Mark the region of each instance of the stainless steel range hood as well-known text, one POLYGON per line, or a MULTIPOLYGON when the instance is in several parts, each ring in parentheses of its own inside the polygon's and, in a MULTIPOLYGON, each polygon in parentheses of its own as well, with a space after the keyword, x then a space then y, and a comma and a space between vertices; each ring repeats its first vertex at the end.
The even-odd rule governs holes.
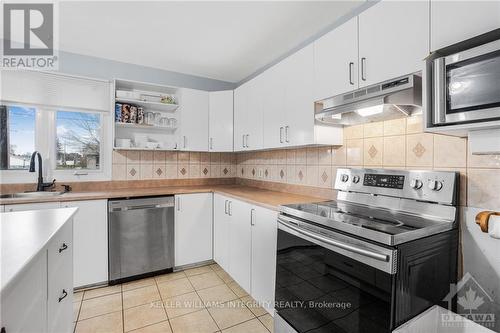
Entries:
POLYGON ((347 93, 316 102, 315 105, 315 117, 318 122, 331 124, 344 125, 352 125, 376 121, 387 120, 415 115, 422 112, 422 96, 421 77, 414 74, 408 75, 363 88, 347 93))

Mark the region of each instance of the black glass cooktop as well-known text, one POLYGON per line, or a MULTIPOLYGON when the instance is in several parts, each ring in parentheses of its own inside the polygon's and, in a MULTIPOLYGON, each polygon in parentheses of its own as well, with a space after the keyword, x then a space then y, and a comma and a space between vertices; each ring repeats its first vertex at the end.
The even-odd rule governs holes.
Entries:
POLYGON ((329 228, 345 231, 364 237, 392 245, 396 243, 395 237, 419 232, 421 235, 425 229, 433 228, 442 223, 421 217, 391 210, 353 204, 348 202, 326 201, 325 202, 283 205, 281 211, 286 214, 311 222, 323 225, 329 228), (377 235, 383 235, 385 236, 375 237, 377 235))

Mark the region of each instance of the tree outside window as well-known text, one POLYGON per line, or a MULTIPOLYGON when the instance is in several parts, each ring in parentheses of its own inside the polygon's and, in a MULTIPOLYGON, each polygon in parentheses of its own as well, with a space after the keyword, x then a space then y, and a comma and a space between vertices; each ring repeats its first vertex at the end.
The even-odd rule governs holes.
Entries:
POLYGON ((58 111, 56 114, 56 120, 57 136, 56 134, 57 169, 100 169, 101 124, 101 119, 100 114, 80 112, 58 111))

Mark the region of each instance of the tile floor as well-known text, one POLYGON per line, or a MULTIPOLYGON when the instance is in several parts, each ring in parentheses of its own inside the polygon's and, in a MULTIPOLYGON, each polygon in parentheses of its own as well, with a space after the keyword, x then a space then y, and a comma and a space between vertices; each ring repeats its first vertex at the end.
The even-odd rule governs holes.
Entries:
POLYGON ((217 332, 240 333, 268 333, 273 331, 273 318, 262 308, 223 270, 217 264, 213 264, 177 272, 144 279, 119 285, 79 291, 74 294, 74 311, 75 333, 112 333, 116 332, 153 333, 208 333, 217 332))

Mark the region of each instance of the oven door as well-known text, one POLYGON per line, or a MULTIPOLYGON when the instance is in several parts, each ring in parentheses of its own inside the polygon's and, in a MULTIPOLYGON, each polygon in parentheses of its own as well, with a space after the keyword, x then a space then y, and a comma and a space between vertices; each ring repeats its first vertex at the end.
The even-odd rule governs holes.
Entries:
POLYGON ((500 39, 456 54, 434 60, 434 124, 462 123, 500 119, 500 39))
POLYGON ((391 332, 393 319, 391 318, 394 280, 396 265, 396 250, 380 246, 322 228, 312 224, 281 214, 278 219, 278 234, 275 306, 276 310, 275 325, 275 333, 296 332, 342 332, 347 333, 370 332, 391 332))

